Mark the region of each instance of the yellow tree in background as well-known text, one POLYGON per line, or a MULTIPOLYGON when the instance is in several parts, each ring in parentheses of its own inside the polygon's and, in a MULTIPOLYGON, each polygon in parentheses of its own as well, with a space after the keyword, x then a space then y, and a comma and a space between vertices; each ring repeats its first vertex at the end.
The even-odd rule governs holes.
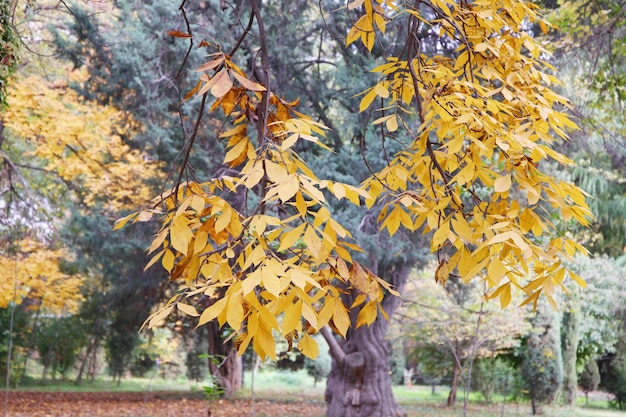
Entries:
MULTIPOLYGON (((133 130, 140 127, 130 125, 129 119, 124 117, 120 111, 110 106, 103 106, 80 99, 75 91, 68 87, 68 82, 81 82, 85 74, 79 71, 68 73, 67 79, 62 78, 48 83, 42 77, 36 76, 15 79, 11 84, 8 109, 3 116, 4 125, 14 137, 25 142, 30 149, 23 157, 36 159, 41 168, 61 179, 77 192, 80 201, 88 206, 101 202, 109 211, 117 211, 143 204, 150 200, 152 192, 148 184, 148 180, 158 180, 160 176, 158 163, 152 161, 146 153, 130 147, 122 138, 132 138, 133 130)), ((14 161, 17 168, 21 165, 19 161, 14 161)))
POLYGON ((65 198, 87 208, 101 203, 109 214, 149 201, 151 192, 147 181, 160 178, 159 164, 152 162, 144 152, 132 148, 122 138, 132 136, 133 128, 117 109, 107 106, 101 106, 81 100, 76 93, 68 87, 68 82, 80 82, 83 74, 77 70, 53 82, 39 76, 19 77, 14 79, 9 88, 9 107, 2 115, 3 126, 0 153, 4 167, 0 184, 6 199, 1 209, 10 216, 2 222, 2 247, 0 251, 0 269, 4 272, 0 278, 0 307, 5 307, 14 300, 18 305, 27 297, 52 312, 74 313, 82 299, 80 288, 84 278, 66 274, 61 271, 59 262, 72 258, 70 251, 55 244, 47 244, 48 236, 55 233, 55 222, 46 219, 52 209, 54 217, 62 216, 69 205, 65 198), (45 173, 37 178, 29 172, 45 173))
POLYGON ((81 289, 84 280, 81 276, 65 274, 59 269, 59 261, 69 258, 69 254, 64 249, 52 250, 39 243, 29 239, 24 239, 19 244, 19 249, 16 255, 12 256, 0 252, 0 270, 4 271, 0 281, 0 308, 5 308, 14 301, 19 305, 27 298, 31 301, 32 305, 54 314, 71 314, 76 312, 82 300, 81 289))

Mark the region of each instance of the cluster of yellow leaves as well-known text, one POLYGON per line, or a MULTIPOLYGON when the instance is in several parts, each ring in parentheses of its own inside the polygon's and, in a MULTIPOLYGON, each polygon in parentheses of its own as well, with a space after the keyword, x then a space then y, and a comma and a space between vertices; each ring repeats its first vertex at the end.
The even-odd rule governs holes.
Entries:
MULTIPOLYGON (((568 139, 564 130, 577 128, 567 115, 554 109, 568 105, 567 100, 550 89, 558 80, 548 72, 552 67, 538 59, 544 51, 521 25, 538 20, 535 4, 515 0, 503 0, 496 5, 490 0, 478 0, 470 3, 438 0, 420 2, 422 9, 401 8, 397 3, 363 0, 366 20, 373 21, 383 14, 395 19, 409 19, 414 30, 424 25, 458 46, 451 56, 423 53, 418 40, 408 43, 406 58, 392 57, 371 71, 380 74, 380 82, 364 92, 360 107, 363 112, 378 98, 385 101, 382 114, 373 124, 383 124, 392 136, 401 126, 413 141, 386 167, 363 185, 373 197, 387 196, 391 202, 381 211, 379 219, 391 235, 401 226, 413 231, 423 228, 424 232, 432 232, 432 250, 438 252, 440 262, 435 279, 444 283, 450 274, 458 274, 465 282, 482 275, 492 291, 491 297, 499 297, 503 307, 510 303, 512 286, 520 288, 528 295, 523 304, 535 301, 542 292, 552 304, 554 287, 562 286, 566 273, 584 286, 583 280, 562 266, 561 259, 586 250, 573 240, 564 236, 550 237, 556 230, 550 215, 556 211, 565 222, 572 220, 587 226, 592 217, 583 192, 573 184, 559 180, 539 168, 550 159, 564 165, 572 163, 551 147, 560 139, 568 139), (433 21, 425 19, 422 12, 425 8, 437 16, 433 21)), ((360 39, 369 50, 373 45, 371 38, 379 34, 372 29, 358 37, 352 29, 347 38, 347 44, 360 39)))
POLYGON ((148 251, 154 255, 148 266, 160 262, 173 278, 183 281, 179 293, 147 320, 150 326, 156 325, 175 309, 187 315, 199 317, 198 326, 217 319, 221 326, 227 324, 235 331, 239 353, 243 353, 250 344, 262 358, 275 358, 274 331, 309 357, 316 357, 320 350, 311 335, 328 325, 344 337, 351 323, 348 310, 341 300, 342 292, 357 290, 359 295, 351 308, 360 308, 357 325, 371 325, 382 310, 379 305, 386 291, 393 291, 388 284, 352 260, 349 250, 359 250, 351 241, 351 234, 334 220, 327 206, 324 190, 340 199, 345 198, 357 205, 370 198, 368 193, 354 186, 318 179, 294 151, 294 145, 301 139, 320 144, 318 137, 323 136, 325 127, 295 110, 296 102, 288 102, 267 91, 265 87, 250 79, 222 52, 209 55, 211 60, 200 67, 200 82, 190 94, 213 96, 212 112, 222 111, 233 125, 219 136, 227 142, 224 163, 237 169, 237 175, 220 177, 201 184, 191 182, 179 185, 168 194, 159 196, 157 206, 161 203, 163 210, 150 210, 132 214, 118 221, 115 228, 120 228, 129 222, 146 221, 157 215, 163 226, 148 251), (258 193, 256 208, 246 215, 246 206, 237 208, 229 200, 246 199, 249 193, 258 193), (208 307, 198 312, 194 304, 199 295, 211 299, 208 307), (256 138, 250 136, 248 131, 256 131, 256 138))
MULTIPOLYGON (((3 123, 14 135, 27 141, 33 148, 32 154, 43 161, 43 167, 83 191, 83 201, 90 206, 100 201, 113 210, 119 210, 143 204, 152 198, 151 190, 146 184, 146 179, 158 179, 160 175, 158 164, 150 161, 145 153, 132 149, 123 141, 122 136, 129 136, 133 133, 126 120, 119 111, 109 106, 103 106, 80 99, 63 79, 51 83, 40 77, 32 76, 13 80, 10 85, 9 108, 3 115, 3 123)), ((85 75, 76 70, 69 77, 69 81, 80 81, 85 75)))
POLYGON ((76 275, 69 276, 59 270, 59 260, 67 258, 67 253, 63 250, 51 250, 39 243, 29 239, 25 239, 19 243, 20 250, 14 255, 4 252, 0 252, 0 303, 0 308, 5 308, 15 299, 16 303, 20 304, 26 299, 33 300, 35 305, 41 304, 42 308, 51 313, 76 313, 82 299, 80 289, 83 282, 83 277, 76 275))

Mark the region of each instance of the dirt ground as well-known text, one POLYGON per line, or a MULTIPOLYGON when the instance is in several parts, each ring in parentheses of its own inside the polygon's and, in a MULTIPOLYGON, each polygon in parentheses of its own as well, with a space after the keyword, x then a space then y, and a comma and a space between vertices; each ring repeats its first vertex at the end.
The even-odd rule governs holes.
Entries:
POLYGON ((297 417, 324 416, 326 406, 321 402, 308 401, 302 402, 270 401, 264 400, 256 401, 254 406, 250 400, 218 400, 211 402, 183 394, 153 392, 148 394, 140 393, 57 393, 35 392, 10 392, 8 410, 9 417, 180 417, 239 417, 243 415, 251 415, 253 405, 257 417, 282 416, 297 417))

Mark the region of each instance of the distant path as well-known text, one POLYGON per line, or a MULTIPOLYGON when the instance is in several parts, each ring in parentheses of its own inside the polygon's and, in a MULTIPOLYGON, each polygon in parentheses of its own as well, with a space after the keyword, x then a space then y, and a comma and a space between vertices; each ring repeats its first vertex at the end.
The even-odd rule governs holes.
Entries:
POLYGON ((625 417, 626 415, 625 411, 609 410, 587 409, 581 409, 578 413, 583 413, 587 416, 592 417, 625 417))
MULTIPOLYGON (((149 393, 144 405, 145 394, 137 392, 131 393, 61 393, 21 391, 9 393, 9 417, 178 417, 182 416, 195 417, 238 417, 251 414, 251 400, 216 400, 210 406, 209 402, 186 393, 156 392, 149 393)), ((324 404, 319 402, 276 402, 261 400, 255 403, 257 416, 312 417, 322 417, 325 412, 324 404)))

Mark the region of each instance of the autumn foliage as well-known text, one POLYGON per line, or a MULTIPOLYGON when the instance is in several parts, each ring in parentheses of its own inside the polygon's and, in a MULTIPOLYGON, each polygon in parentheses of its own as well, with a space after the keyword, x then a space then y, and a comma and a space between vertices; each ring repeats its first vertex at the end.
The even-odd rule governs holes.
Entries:
MULTIPOLYGON (((392 1, 355 0, 346 6, 355 23, 347 29, 346 45, 355 53, 368 53, 381 43, 391 23, 409 28, 400 55, 389 55, 371 70, 380 76, 376 83, 361 93, 360 111, 378 114, 372 124, 382 137, 404 142, 404 148, 389 160, 386 167, 358 186, 317 178, 295 149, 302 140, 322 145, 326 127, 298 111, 298 101, 288 102, 272 92, 262 15, 256 1, 250 2, 250 27, 256 22, 262 76, 258 80, 236 65, 237 44, 228 54, 218 45, 205 40, 201 44, 208 52, 208 60, 198 68, 198 85, 187 95, 223 123, 226 173, 203 183, 179 180, 170 191, 157 196, 154 207, 119 220, 115 228, 156 217, 162 226, 150 248, 151 264, 160 263, 180 285, 178 293, 148 320, 154 326, 175 309, 198 318, 198 326, 215 319, 235 331, 240 354, 251 344, 259 356, 275 358, 273 331, 277 332, 306 355, 314 358, 319 350, 310 335, 327 325, 344 337, 350 325, 348 310, 358 311, 356 326, 370 325, 382 313, 380 303, 387 294, 398 294, 385 281, 353 260, 350 251, 359 250, 348 231, 333 218, 327 198, 345 199, 369 209, 382 204, 378 220, 391 236, 401 228, 430 235, 431 249, 438 257, 437 280, 443 284, 453 274, 464 281, 485 280, 489 298, 499 298, 503 308, 510 303, 514 289, 526 294, 522 304, 535 303, 542 293, 552 302, 555 289, 564 285, 568 276, 583 285, 584 281, 564 267, 562 260, 585 250, 566 233, 569 222, 587 225, 592 217, 580 188, 555 176, 554 165, 572 163, 553 148, 576 126, 562 110, 569 104, 552 89, 558 82, 545 58, 548 54, 528 32, 529 22, 548 30, 533 4, 518 0, 462 2, 432 0, 411 5, 392 1), (425 48, 416 34, 423 30, 434 34, 450 48, 425 48), (192 304, 200 293, 213 299, 210 305, 198 312, 192 304), (340 296, 349 290, 359 294, 351 305, 344 305, 340 296)), ((181 39, 194 38, 193 33, 172 33, 181 39)), ((192 145, 197 129, 187 141, 192 145)))

